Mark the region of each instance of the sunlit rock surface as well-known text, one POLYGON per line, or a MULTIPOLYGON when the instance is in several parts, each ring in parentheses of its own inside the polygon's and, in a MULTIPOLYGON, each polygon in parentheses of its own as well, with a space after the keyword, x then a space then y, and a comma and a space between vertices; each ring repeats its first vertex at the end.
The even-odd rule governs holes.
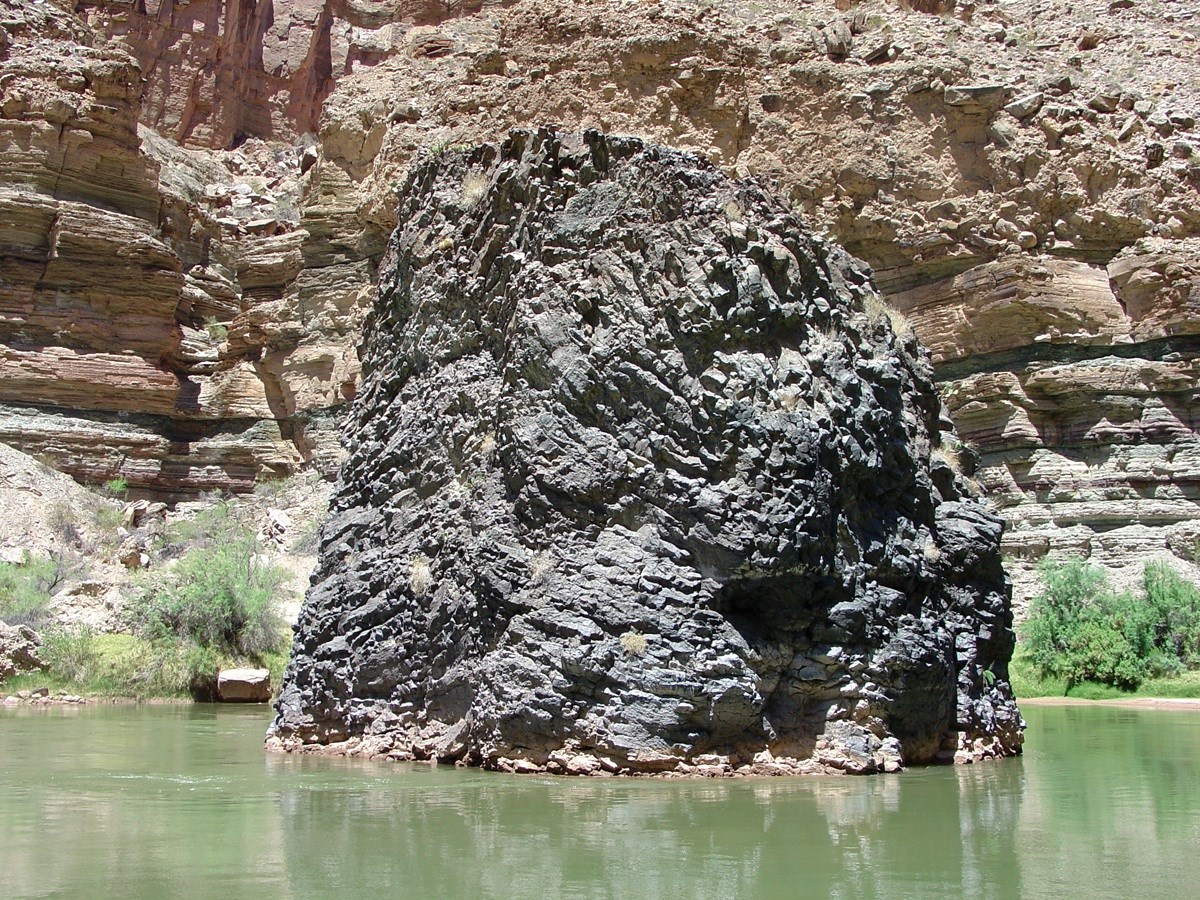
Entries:
POLYGON ((696 157, 594 132, 570 140, 546 130, 513 133, 503 145, 434 155, 400 186, 400 227, 391 240, 363 347, 364 386, 351 410, 344 467, 269 740, 272 747, 438 759, 518 771, 731 773, 872 772, 933 760, 969 760, 1018 752, 1022 727, 1006 676, 1013 643, 1008 585, 1000 564, 1001 521, 967 491, 926 358, 909 333, 898 336, 863 267, 838 248, 811 236, 797 217, 753 180, 732 181, 696 157))

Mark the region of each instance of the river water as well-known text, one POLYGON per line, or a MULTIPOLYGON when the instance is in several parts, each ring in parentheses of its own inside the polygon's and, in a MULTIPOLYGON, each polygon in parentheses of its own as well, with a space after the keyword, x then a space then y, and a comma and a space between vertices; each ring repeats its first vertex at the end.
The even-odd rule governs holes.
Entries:
POLYGON ((1200 884, 1200 713, 1087 707, 1029 707, 1027 752, 1022 759, 973 766, 917 769, 891 776, 723 781, 592 780, 502 775, 440 767, 265 755, 261 748, 266 710, 197 705, 0 711, 0 896, 237 897, 841 897, 1194 896, 1200 884))

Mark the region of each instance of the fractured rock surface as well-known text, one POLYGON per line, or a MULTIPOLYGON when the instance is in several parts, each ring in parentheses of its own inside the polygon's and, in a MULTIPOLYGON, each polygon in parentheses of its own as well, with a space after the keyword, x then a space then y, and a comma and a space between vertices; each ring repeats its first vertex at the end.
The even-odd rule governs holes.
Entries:
POLYGON ((40 639, 33 629, 26 625, 11 626, 0 620, 0 681, 21 673, 40 670, 46 667, 39 654, 40 639))
POLYGON ((952 462, 953 427, 941 411, 929 363, 910 336, 897 335, 863 268, 838 248, 809 235, 798 218, 753 180, 732 181, 698 158, 591 131, 574 141, 546 130, 512 133, 504 144, 439 155, 417 166, 399 190, 400 221, 382 266, 379 301, 368 320, 363 354, 364 384, 348 419, 348 451, 268 743, 274 747, 460 761, 513 771, 734 773, 869 772, 942 759, 969 760, 1018 752, 1022 727, 1006 675, 1013 644, 1008 586, 1000 562, 1001 521, 972 496, 952 462))

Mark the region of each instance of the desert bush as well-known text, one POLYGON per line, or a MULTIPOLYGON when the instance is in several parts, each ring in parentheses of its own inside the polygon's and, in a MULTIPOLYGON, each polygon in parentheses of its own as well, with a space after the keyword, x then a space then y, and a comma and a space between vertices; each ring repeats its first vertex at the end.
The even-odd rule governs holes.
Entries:
MULTIPOLYGON (((278 609, 278 592, 286 574, 262 555, 252 528, 236 518, 231 505, 219 499, 213 506, 170 528, 167 539, 169 552, 181 554, 174 567, 147 580, 132 601, 131 610, 142 633, 154 642, 180 642, 187 646, 243 657, 257 658, 279 647, 283 628, 278 609)), ((194 673, 204 668, 198 656, 186 666, 194 673)))
POLYGON ((285 476, 268 476, 257 480, 252 491, 255 496, 271 501, 275 501, 286 494, 292 486, 292 479, 285 476))
POLYGON ((1023 634, 1031 660, 1044 672, 1056 672, 1060 660, 1068 651, 1075 632, 1087 606, 1095 602, 1102 592, 1108 591, 1104 571, 1079 559, 1072 559, 1059 563, 1046 559, 1038 568, 1044 589, 1031 602, 1029 618, 1024 627, 1023 634))
POLYGON ((303 522, 298 526, 290 545, 292 552, 302 554, 313 554, 319 549, 321 530, 321 521, 316 518, 303 522))
POLYGON ((186 644, 243 657, 256 658, 279 647, 283 628, 278 609, 277 594, 285 574, 255 552, 255 544, 244 541, 214 548, 199 548, 188 551, 170 571, 151 580, 134 600, 132 610, 144 634, 154 641, 182 641, 186 644))
POLYGON ((176 556, 193 549, 213 549, 234 546, 248 555, 253 555, 257 548, 255 533, 249 525, 238 518, 236 508, 227 500, 218 496, 208 498, 213 504, 201 510, 190 518, 177 521, 169 526, 165 536, 164 553, 168 556, 176 556))
POLYGON ((51 670, 70 683, 86 684, 98 675, 101 663, 101 655, 97 647, 94 629, 81 624, 77 626, 47 629, 43 634, 39 655, 51 670))
POLYGON ((295 505, 297 501, 312 493, 313 473, 298 471, 287 475, 266 476, 257 481, 254 487, 254 496, 262 499, 273 505, 286 509, 295 505))
POLYGON ((1044 561, 1039 570, 1044 588, 1034 599, 1022 635, 1027 653, 1043 677, 1064 678, 1068 688, 1085 680, 1134 690, 1147 678, 1175 674, 1200 662, 1200 590, 1184 580, 1165 563, 1147 563, 1143 574, 1144 596, 1112 591, 1102 570, 1077 558, 1063 562, 1044 561))
POLYGON ((220 321, 214 316, 204 318, 204 328, 210 339, 216 343, 220 343, 226 341, 228 337, 228 326, 220 321))
POLYGON ((102 486, 102 490, 105 495, 115 499, 124 499, 128 493, 128 481, 123 477, 115 477, 105 482, 102 486))
POLYGON ((56 540, 61 547, 82 547, 83 539, 77 514, 71 504, 61 500, 53 503, 49 508, 47 520, 56 540))
POLYGON ((11 625, 26 624, 36 627, 44 623, 49 617, 49 610, 53 594, 71 573, 71 562, 65 554, 60 553, 45 557, 33 557, 26 553, 23 564, 0 563, 0 619, 11 625))
MULTIPOLYGON (((211 699, 219 670, 225 661, 216 651, 181 642, 152 642, 139 635, 98 633, 84 624, 68 627, 46 629, 39 652, 47 665, 46 671, 17 677, 5 685, 8 690, 46 686, 93 695, 141 698, 191 696, 198 699, 211 699)), ((270 658, 272 665, 278 657, 270 658)))
POLYGON ((214 699, 217 676, 223 664, 223 658, 214 650, 180 642, 148 642, 143 639, 136 639, 121 652, 110 653, 101 669, 101 677, 113 693, 138 697, 191 695, 195 699, 207 700, 214 699))
POLYGON ((1185 666, 1194 667, 1200 663, 1200 592, 1195 585, 1183 579, 1165 563, 1158 562, 1145 565, 1143 582, 1149 609, 1154 613, 1138 637, 1148 645, 1148 654, 1156 651, 1174 658, 1185 666))

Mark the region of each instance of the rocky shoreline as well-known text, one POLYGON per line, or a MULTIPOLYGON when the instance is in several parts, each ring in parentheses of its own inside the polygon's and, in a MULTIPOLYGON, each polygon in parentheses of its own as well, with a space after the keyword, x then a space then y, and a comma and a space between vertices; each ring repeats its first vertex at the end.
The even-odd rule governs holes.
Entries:
POLYGON ((51 691, 48 687, 28 690, 21 690, 4 695, 0 699, 0 706, 5 708, 22 707, 69 707, 88 706, 165 705, 188 704, 195 702, 189 698, 156 698, 112 697, 72 694, 64 690, 51 691))
MULTIPOLYGON (((813 756, 801 758, 774 755, 770 750, 759 750, 746 759, 720 754, 705 754, 689 758, 666 755, 647 755, 629 764, 585 750, 561 749, 551 753, 543 764, 524 757, 511 758, 503 757, 489 758, 478 765, 485 770, 510 774, 594 777, 691 778, 795 777, 813 775, 858 775, 902 772, 906 769, 897 746, 883 741, 871 754, 847 752, 845 747, 829 741, 818 741, 813 756)), ((344 741, 322 744, 269 736, 264 746, 268 752, 285 754, 327 756, 394 762, 426 762, 437 765, 448 762, 429 755, 416 755, 407 749, 396 749, 389 738, 350 738, 344 741)), ((956 750, 948 749, 927 764, 948 764, 963 765, 1012 757, 1012 740, 995 739, 990 741, 977 741, 956 750)), ((469 762, 459 760, 448 763, 461 768, 470 766, 469 762)))

